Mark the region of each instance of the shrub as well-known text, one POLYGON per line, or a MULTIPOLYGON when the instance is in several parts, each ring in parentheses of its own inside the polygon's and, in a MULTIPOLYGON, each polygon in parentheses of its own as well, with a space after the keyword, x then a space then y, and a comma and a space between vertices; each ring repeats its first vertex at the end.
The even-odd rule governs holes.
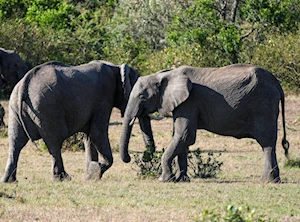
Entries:
POLYGON ((296 168, 300 168, 300 158, 295 158, 297 159, 289 159, 284 163, 284 167, 291 168, 295 167, 296 168))
MULTIPOLYGON (((62 151, 67 151, 65 150, 72 151, 80 151, 84 150, 84 145, 82 140, 83 134, 81 133, 76 133, 64 141, 62 145, 62 151)), ((38 147, 38 149, 45 151, 49 149, 48 148, 46 144, 45 144, 43 140, 40 140, 36 143, 38 147)))
POLYGON ((142 153, 135 153, 133 157, 134 157, 134 161, 133 163, 138 166, 139 170, 137 173, 138 176, 142 178, 150 178, 148 177, 158 178, 162 172, 161 163, 161 159, 163 152, 154 152, 148 149, 142 153))
POLYGON ((249 206, 236 208, 235 206, 231 205, 230 205, 226 207, 225 213, 221 214, 222 213, 206 210, 205 210, 201 213, 199 217, 195 218, 195 221, 204 222, 204 221, 217 222, 248 222, 261 221, 259 222, 266 221, 272 221, 269 219, 267 219, 262 216, 258 216, 256 217, 254 216, 255 212, 255 210, 251 210, 249 206))
POLYGON ((62 146, 62 150, 76 151, 80 151, 84 150, 83 138, 83 134, 81 133, 77 133, 73 135, 72 136, 65 140, 62 146))
MULTIPOLYGON (((213 153, 208 153, 208 158, 204 159, 199 148, 194 151, 189 151, 188 156, 188 163, 189 169, 188 173, 191 177, 196 178, 215 178, 221 167, 223 163, 217 160, 213 153)), ((142 178, 147 178, 151 177, 154 178, 158 178, 162 172, 161 163, 161 158, 163 154, 164 148, 163 151, 154 151, 148 149, 142 153, 134 153, 134 163, 139 169, 137 175, 142 178)), ((175 161, 173 161, 172 165, 175 169, 175 161)))
POLYGON ((217 173, 219 172, 221 167, 224 163, 219 161, 218 162, 217 157, 221 156, 220 152, 216 158, 212 152, 208 152, 208 157, 209 158, 205 159, 201 156, 201 152, 199 148, 198 149, 194 151, 191 154, 193 155, 188 155, 188 159, 189 167, 192 171, 192 172, 191 176, 195 178, 215 178, 217 173))
POLYGON ((8 130, 7 126, 0 126, 0 138, 7 138, 8 136, 8 130))

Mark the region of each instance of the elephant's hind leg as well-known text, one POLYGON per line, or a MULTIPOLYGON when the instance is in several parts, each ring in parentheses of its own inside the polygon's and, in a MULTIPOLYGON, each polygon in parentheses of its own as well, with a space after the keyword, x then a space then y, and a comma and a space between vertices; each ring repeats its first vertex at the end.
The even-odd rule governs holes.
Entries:
POLYGON ((4 176, 1 178, 1 182, 14 182, 16 181, 17 167, 19 156, 22 149, 26 144, 28 142, 28 138, 23 129, 21 125, 16 121, 12 122, 10 122, 9 129, 8 127, 9 141, 9 150, 7 162, 4 176))
POLYGON ((255 137, 257 141, 261 146, 263 150, 264 154, 264 169, 262 177, 262 181, 267 182, 280 182, 279 169, 276 154, 277 129, 277 126, 275 122, 273 122, 275 123, 267 128, 259 130, 258 128, 256 131, 256 135, 255 137))
MULTIPOLYGON (((102 155, 102 159, 99 162, 100 170, 99 179, 103 176, 104 172, 110 168, 112 166, 113 162, 113 158, 109 140, 108 135, 107 133, 103 132, 103 133, 99 135, 96 137, 91 137, 91 139, 93 146, 97 148, 98 152, 102 155)), ((93 167, 95 161, 92 161, 89 167, 93 167)))
POLYGON ((99 161, 100 170, 99 179, 101 178, 105 171, 109 169, 112 166, 113 162, 113 158, 110 144, 108 134, 108 128, 109 124, 110 112, 106 112, 108 113, 101 111, 102 116, 96 115, 92 118, 92 123, 88 137, 90 137, 91 144, 90 149, 91 154, 90 154, 93 161, 89 164, 89 168, 93 168, 97 169, 96 160, 96 149, 98 152, 102 157, 99 161))
POLYGON ((65 171, 63 162, 61 152, 62 143, 63 141, 56 138, 55 139, 43 138, 46 145, 47 145, 49 153, 51 154, 53 161, 53 180, 56 181, 71 180, 70 176, 65 171))
POLYGON ((94 144, 92 143, 91 138, 90 136, 86 135, 84 137, 84 143, 86 155, 86 167, 85 178, 88 180, 96 180, 100 179, 101 175, 101 166, 99 162, 98 163, 99 159, 98 152, 94 144))

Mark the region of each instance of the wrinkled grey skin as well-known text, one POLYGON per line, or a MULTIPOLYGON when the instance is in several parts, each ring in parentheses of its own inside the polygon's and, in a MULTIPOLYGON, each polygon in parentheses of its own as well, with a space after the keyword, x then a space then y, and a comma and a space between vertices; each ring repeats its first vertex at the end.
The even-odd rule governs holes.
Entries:
POLYGON ((15 51, 11 50, 6 50, 2 48, 0 48, 0 87, 5 84, 15 85, 26 73, 29 69, 25 62, 22 59, 15 51))
POLYGON ((284 93, 277 79, 268 71, 252 65, 232 65, 221 68, 196 68, 184 66, 171 71, 162 72, 139 78, 131 93, 123 121, 123 129, 120 147, 121 158, 125 162, 129 162, 128 145, 131 128, 130 124, 135 117, 140 117, 157 110, 162 115, 169 112, 173 112, 174 128, 172 140, 162 156, 162 174, 158 180, 163 181, 189 181, 187 174, 187 155, 188 147, 196 142, 196 129, 204 129, 217 134, 227 136, 232 136, 236 138, 254 138, 261 146, 264 153, 264 169, 262 180, 270 182, 279 182, 280 178, 276 155, 277 125, 279 110, 279 102, 281 100, 284 136, 282 143, 285 149, 289 149, 286 137, 284 110, 284 93), (177 175, 172 175, 171 162, 177 156, 178 168, 177 175))
MULTIPOLYGON (((61 147, 64 140, 78 131, 85 133, 84 142, 86 153, 87 166, 86 167, 86 178, 101 178, 102 174, 113 164, 113 158, 108 136, 109 120, 113 106, 119 108, 123 114, 133 85, 139 77, 139 74, 132 68, 125 64, 120 66, 104 61, 93 61, 87 64, 79 66, 69 66, 56 62, 50 62, 36 67, 29 71, 25 76, 15 87, 11 95, 9 105, 9 124, 8 128, 9 142, 9 154, 4 175, 1 180, 3 182, 11 182, 16 181, 17 164, 21 149, 25 146, 29 139, 33 141, 42 138, 47 146, 50 153, 53 159, 53 180, 66 180, 70 179, 69 175, 65 171, 61 154, 61 147), (102 156, 101 160, 98 159, 98 153, 102 156)), ((147 145, 154 145, 151 128, 146 130, 144 126, 150 126, 150 121, 149 117, 140 117, 140 123, 147 145)))

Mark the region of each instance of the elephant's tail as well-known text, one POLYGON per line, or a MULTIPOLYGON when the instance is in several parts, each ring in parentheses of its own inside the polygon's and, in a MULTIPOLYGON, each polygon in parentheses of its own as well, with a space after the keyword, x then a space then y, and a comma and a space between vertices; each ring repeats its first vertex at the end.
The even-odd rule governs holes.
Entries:
POLYGON ((20 82, 21 84, 19 88, 18 95, 18 106, 19 110, 18 111, 19 119, 25 133, 30 141, 34 144, 37 149, 39 149, 37 145, 34 141, 32 137, 30 135, 27 129, 22 114, 23 106, 23 101, 27 100, 26 99, 26 96, 28 96, 28 86, 30 82, 32 75, 34 75, 34 73, 32 73, 33 69, 31 72, 29 72, 24 76, 23 81, 20 82))
POLYGON ((286 138, 286 132, 285 115, 285 98, 283 90, 281 86, 280 85, 281 101, 281 108, 282 118, 283 130, 283 134, 282 145, 284 149, 286 158, 289 159, 289 154, 288 149, 289 151, 289 145, 290 147, 288 140, 286 138))

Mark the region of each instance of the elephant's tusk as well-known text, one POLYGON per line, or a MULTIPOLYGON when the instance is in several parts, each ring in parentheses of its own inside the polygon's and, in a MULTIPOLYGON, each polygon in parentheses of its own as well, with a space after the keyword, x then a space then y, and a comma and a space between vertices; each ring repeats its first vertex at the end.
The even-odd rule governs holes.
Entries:
POLYGON ((131 121, 130 120, 129 126, 132 126, 133 125, 136 118, 135 116, 131 121))
POLYGON ((149 117, 154 120, 160 120, 164 119, 164 116, 157 116, 153 114, 148 114, 149 117))

